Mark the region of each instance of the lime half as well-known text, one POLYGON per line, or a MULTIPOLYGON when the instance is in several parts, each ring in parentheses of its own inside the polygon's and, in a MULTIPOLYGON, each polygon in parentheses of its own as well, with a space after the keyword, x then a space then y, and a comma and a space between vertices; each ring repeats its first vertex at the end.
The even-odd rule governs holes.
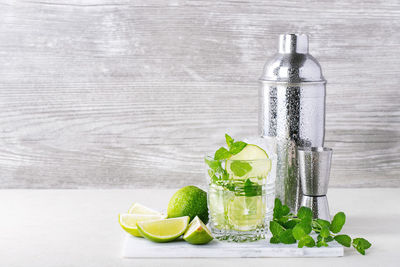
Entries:
POLYGON ((136 214, 119 214, 119 223, 124 230, 128 233, 135 236, 140 237, 142 237, 141 236, 137 228, 136 223, 141 221, 156 220, 164 218, 160 213, 160 215, 156 215, 136 214))
POLYGON ((147 239, 156 242, 167 242, 172 241, 184 234, 187 228, 190 218, 189 216, 180 217, 176 218, 147 221, 138 222, 137 227, 141 235, 147 239))
POLYGON ((182 238, 186 241, 191 244, 205 244, 209 242, 213 239, 212 235, 210 231, 202 221, 196 216, 189 225, 188 229, 182 238))
POLYGON ((157 211, 147 207, 139 203, 133 203, 128 212, 128 213, 133 214, 142 214, 153 215, 157 215, 161 216, 161 213, 157 211))

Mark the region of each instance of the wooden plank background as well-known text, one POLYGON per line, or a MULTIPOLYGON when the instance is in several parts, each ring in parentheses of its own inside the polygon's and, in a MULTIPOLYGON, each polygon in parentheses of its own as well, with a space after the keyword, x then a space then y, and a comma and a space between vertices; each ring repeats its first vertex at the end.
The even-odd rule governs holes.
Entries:
POLYGON ((299 1, 208 1, 104 0, 16 1, 0 0, 0 188, 109 188, 176 187, 189 184, 205 184, 202 156, 223 142, 223 133, 228 132, 235 136, 255 135, 257 131, 257 81, 265 61, 276 52, 278 33, 305 32, 311 35, 310 51, 321 63, 328 82, 326 145, 335 148, 330 185, 342 187, 400 187, 400 4, 399 0, 299 1))

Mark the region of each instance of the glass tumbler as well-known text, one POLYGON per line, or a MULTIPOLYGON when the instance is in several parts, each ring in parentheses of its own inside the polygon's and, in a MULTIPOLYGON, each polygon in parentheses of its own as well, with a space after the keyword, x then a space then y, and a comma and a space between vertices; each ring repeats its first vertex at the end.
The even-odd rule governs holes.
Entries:
POLYGON ((268 221, 272 219, 274 196, 274 186, 275 180, 272 174, 276 171, 276 155, 269 155, 270 158, 254 160, 215 160, 209 156, 205 158, 206 164, 206 175, 208 183, 208 193, 209 225, 214 237, 220 240, 224 240, 237 242, 254 241, 264 238, 267 229, 268 221))

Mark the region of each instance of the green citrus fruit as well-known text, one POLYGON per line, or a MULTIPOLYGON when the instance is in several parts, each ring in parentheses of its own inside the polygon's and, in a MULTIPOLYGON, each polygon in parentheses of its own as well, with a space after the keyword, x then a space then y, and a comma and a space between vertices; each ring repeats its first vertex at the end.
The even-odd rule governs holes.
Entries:
POLYGON ((191 244, 196 244, 194 245, 201 244, 205 244, 209 242, 213 239, 212 235, 210 231, 202 221, 196 216, 189 225, 188 228, 183 237, 184 240, 191 244))
POLYGON ((185 216, 189 216, 191 220, 198 216, 206 224, 208 220, 207 193, 201 189, 195 186, 187 186, 178 190, 172 197, 169 202, 167 212, 169 218, 180 217, 185 216))

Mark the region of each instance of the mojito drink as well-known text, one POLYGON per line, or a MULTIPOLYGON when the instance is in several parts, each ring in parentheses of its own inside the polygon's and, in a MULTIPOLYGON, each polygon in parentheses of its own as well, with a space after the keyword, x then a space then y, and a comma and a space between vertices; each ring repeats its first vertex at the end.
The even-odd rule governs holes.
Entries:
POLYGON ((219 148, 213 157, 206 157, 207 169, 207 177, 209 182, 208 201, 210 224, 211 231, 217 239, 235 241, 239 242, 244 241, 253 241, 263 238, 265 234, 269 204, 268 199, 274 196, 266 197, 273 194, 273 180, 269 181, 269 176, 272 166, 272 161, 265 150, 256 145, 242 142, 233 142, 229 143, 227 137, 228 149, 219 148))

